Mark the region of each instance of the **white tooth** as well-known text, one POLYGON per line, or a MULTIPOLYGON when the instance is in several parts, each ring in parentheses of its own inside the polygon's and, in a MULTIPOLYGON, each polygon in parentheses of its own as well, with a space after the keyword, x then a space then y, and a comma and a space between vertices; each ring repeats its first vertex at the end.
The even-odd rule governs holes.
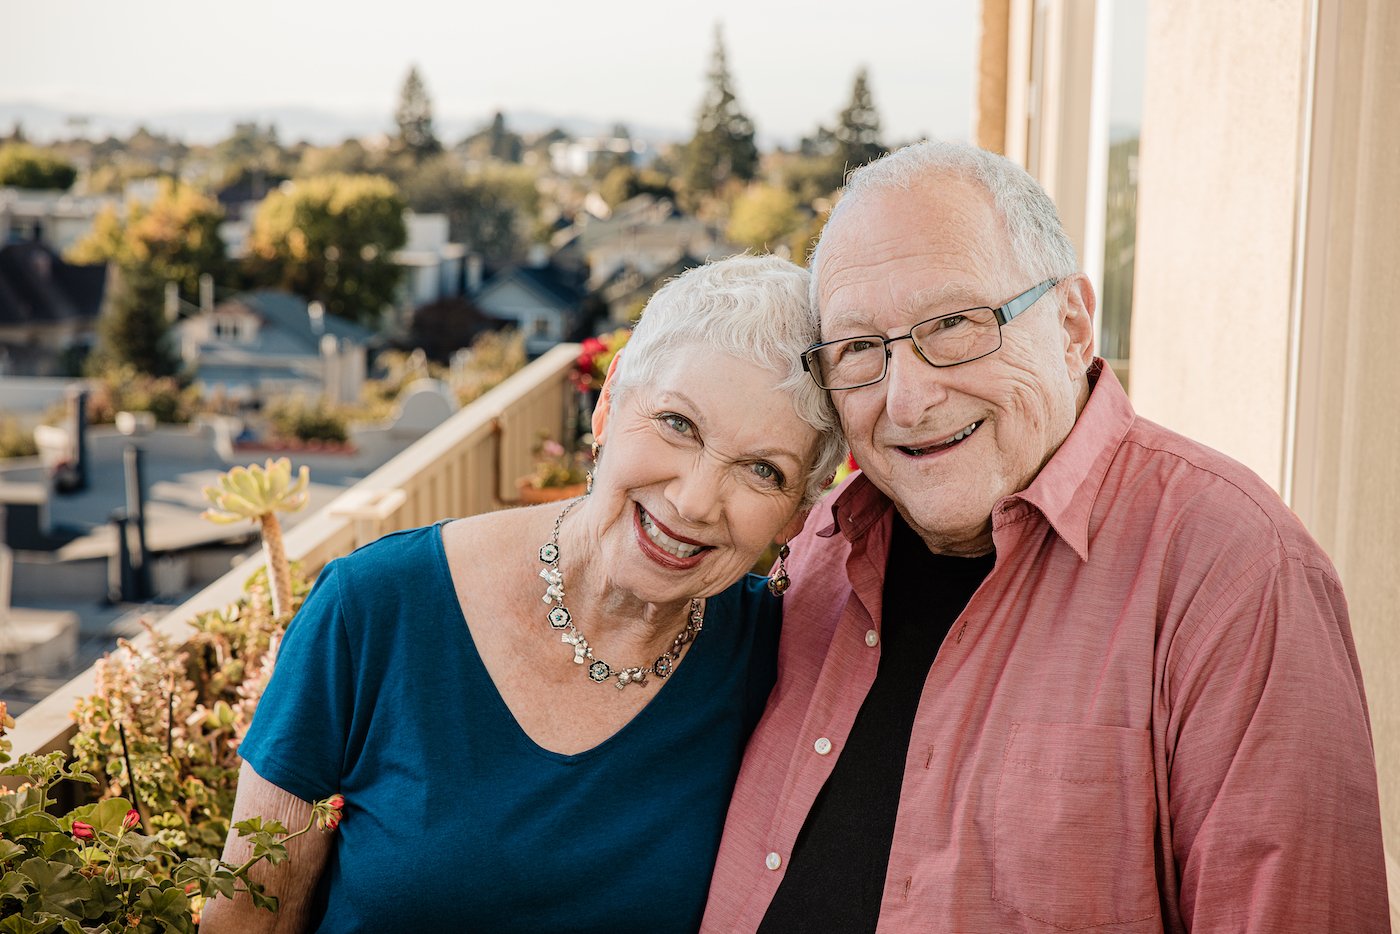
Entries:
POLYGON ((700 546, 690 545, 679 541, 665 534, 651 521, 649 514, 642 510, 641 515, 643 527, 653 542, 668 552, 679 558, 688 558, 700 552, 700 546))

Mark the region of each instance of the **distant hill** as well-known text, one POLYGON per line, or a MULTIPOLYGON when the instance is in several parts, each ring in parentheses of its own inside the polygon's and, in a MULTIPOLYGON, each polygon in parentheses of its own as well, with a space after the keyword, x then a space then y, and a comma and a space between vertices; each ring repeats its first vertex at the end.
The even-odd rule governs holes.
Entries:
MULTIPOLYGON (((392 117, 388 114, 344 113, 300 106, 159 112, 139 116, 76 111, 27 102, 0 101, 0 134, 7 134, 17 122, 31 140, 41 142, 83 135, 89 138, 127 137, 142 124, 149 130, 177 137, 189 143, 208 144, 227 137, 236 123, 253 122, 276 125, 279 139, 285 144, 303 140, 320 145, 337 143, 349 137, 361 137, 393 131, 392 117)), ((625 123, 634 137, 656 142, 680 141, 689 138, 689 128, 648 126, 617 119, 598 119, 550 114, 536 111, 506 113, 508 126, 517 133, 530 134, 558 127, 575 136, 606 135, 617 122, 625 123)), ((450 146, 490 123, 491 113, 472 117, 435 116, 436 135, 450 146)))

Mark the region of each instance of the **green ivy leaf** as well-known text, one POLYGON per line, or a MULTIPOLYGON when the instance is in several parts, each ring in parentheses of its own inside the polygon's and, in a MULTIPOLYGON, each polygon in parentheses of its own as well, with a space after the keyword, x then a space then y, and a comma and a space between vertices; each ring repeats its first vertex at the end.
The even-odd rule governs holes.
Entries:
POLYGON ((241 836, 250 836, 256 833, 263 832, 270 834, 286 835, 289 830, 278 820, 265 820, 260 817, 254 817, 249 819, 237 822, 234 826, 241 836))
POLYGON ((141 894, 134 907, 136 912, 149 920, 154 920, 160 924, 160 930, 171 932, 193 932, 194 928, 191 918, 191 908, 189 900, 181 888, 173 886, 162 889, 148 887, 141 894))
POLYGON ((9 871, 0 878, 0 898, 9 897, 24 901, 28 894, 34 886, 31 880, 25 875, 16 871, 9 871))
POLYGON ((179 865, 174 874, 174 881, 183 886, 193 882, 199 885, 201 895, 208 897, 216 893, 228 898, 233 898, 236 891, 236 878, 231 869, 219 860, 210 858, 192 858, 179 865))
POLYGON ((264 909, 275 912, 278 910, 278 899, 274 896, 266 894, 262 886, 249 880, 245 880, 251 900, 255 908, 264 909))
POLYGON ((46 832, 64 833, 65 829, 59 820, 48 814, 43 812, 26 814, 4 822, 0 822, 0 836, 14 838, 46 832))
POLYGON ((27 852, 26 848, 11 840, 7 839, 0 839, 0 865, 12 859, 27 852))
POLYGON ((51 912, 65 918, 83 919, 84 915, 84 903, 93 895, 91 883, 72 866, 65 863, 49 861, 36 857, 21 863, 19 871, 29 877, 35 885, 39 911, 51 912))
POLYGON ((0 920, 0 934, 45 934, 54 930, 57 925, 55 920, 34 921, 15 915, 0 920))

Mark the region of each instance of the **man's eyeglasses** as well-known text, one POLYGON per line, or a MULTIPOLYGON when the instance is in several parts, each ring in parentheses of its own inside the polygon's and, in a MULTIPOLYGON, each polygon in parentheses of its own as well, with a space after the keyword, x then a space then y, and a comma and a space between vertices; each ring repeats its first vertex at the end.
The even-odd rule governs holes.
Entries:
POLYGON ((887 374, 892 342, 909 339, 922 360, 935 367, 951 367, 976 360, 996 352, 1001 346, 1001 327, 1032 306, 1037 300, 1058 283, 1059 279, 1049 279, 1024 292, 997 308, 979 307, 945 314, 917 323, 905 335, 889 338, 878 335, 863 335, 815 344, 802 354, 802 365, 820 388, 830 391, 855 389, 881 382, 887 374))

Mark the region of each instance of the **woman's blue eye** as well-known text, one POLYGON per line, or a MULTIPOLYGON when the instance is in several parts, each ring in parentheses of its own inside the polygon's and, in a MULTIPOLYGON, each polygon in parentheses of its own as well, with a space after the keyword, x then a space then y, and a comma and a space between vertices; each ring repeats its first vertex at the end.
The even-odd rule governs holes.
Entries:
POLYGON ((691 432, 693 427, 689 420, 682 416, 672 413, 668 413, 661 416, 661 420, 669 427, 676 432, 683 434, 687 434, 691 432))
POLYGON ((781 485, 783 481, 783 477, 780 471, 771 465, 765 462, 758 462, 752 465, 753 472, 762 479, 781 485))

